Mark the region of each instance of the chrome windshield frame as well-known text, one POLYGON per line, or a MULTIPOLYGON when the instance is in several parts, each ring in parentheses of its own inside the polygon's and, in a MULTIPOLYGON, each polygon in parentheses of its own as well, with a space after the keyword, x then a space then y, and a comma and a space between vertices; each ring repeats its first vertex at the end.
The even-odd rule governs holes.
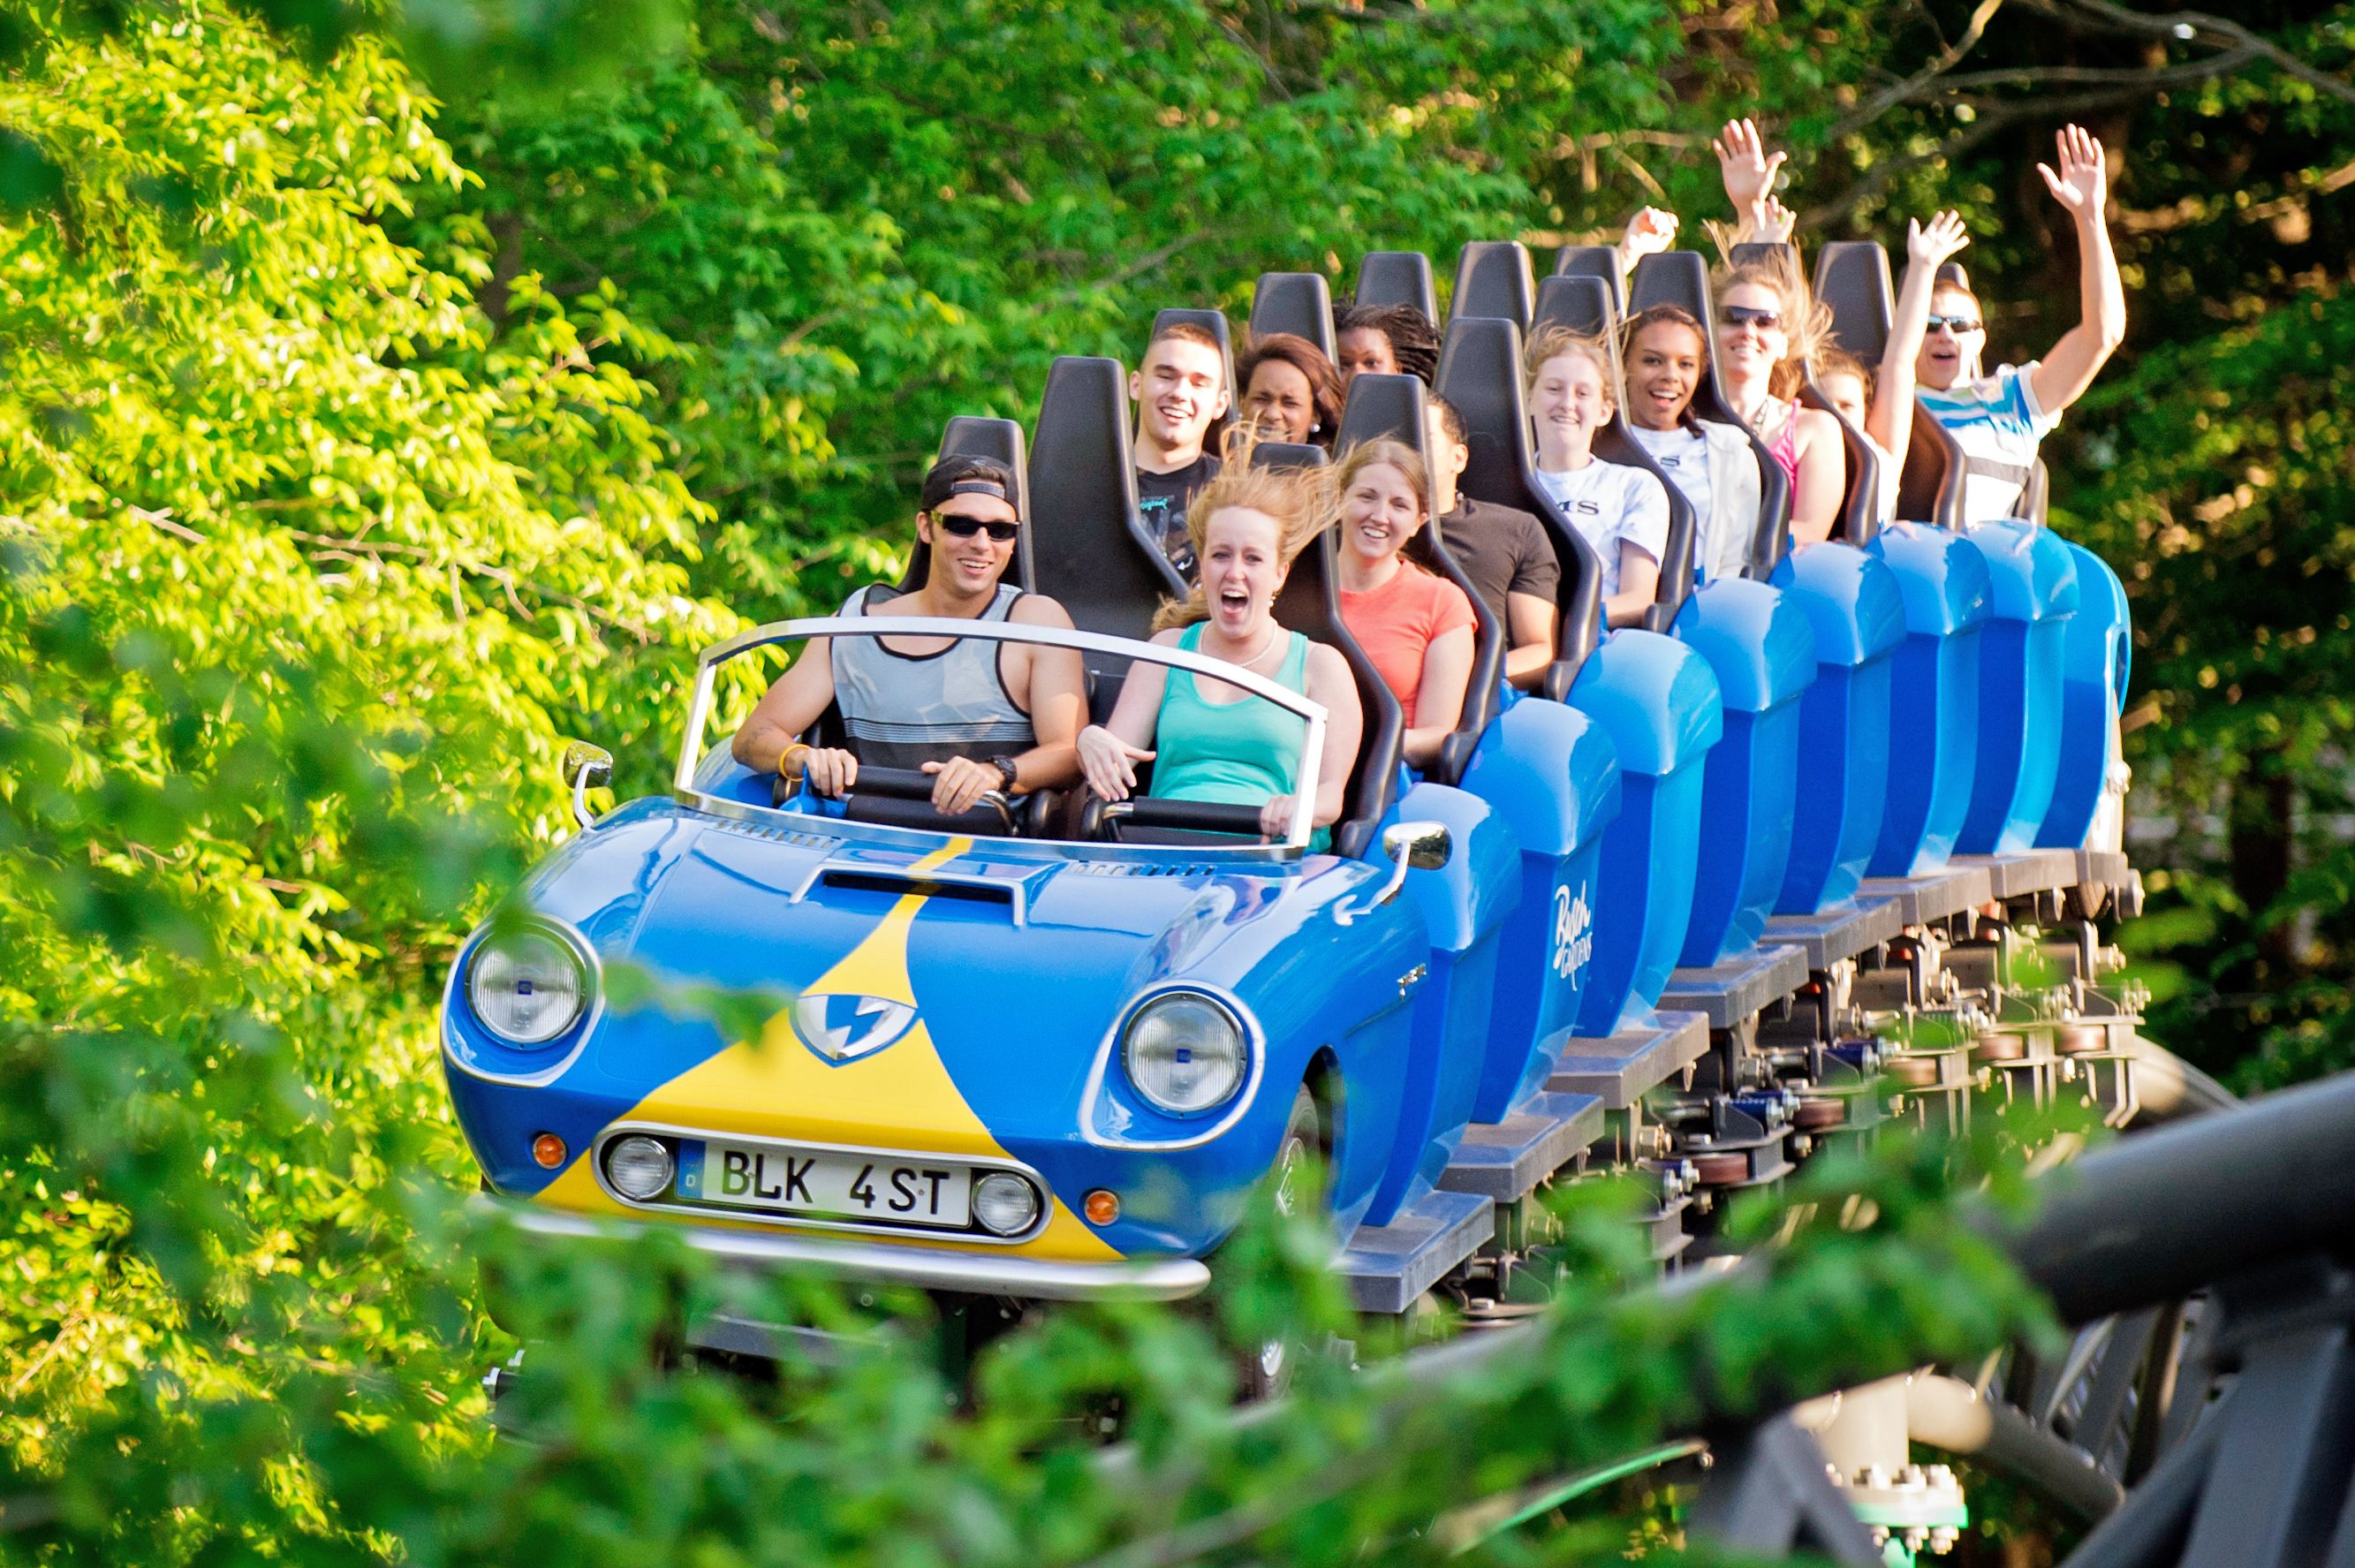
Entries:
MULTIPOLYGON (((1313 835, 1315 805, 1328 713, 1322 704, 1240 667, 1180 648, 1065 628, 935 617, 858 617, 805 618, 765 624, 707 646, 698 656, 695 682, 673 782, 674 794, 683 804, 700 806, 710 803, 694 781, 702 755, 719 666, 760 647, 837 635, 969 638, 1071 649, 1177 668, 1235 687, 1305 720, 1306 727, 1294 805, 1284 848, 1305 852, 1313 835)), ((1215 854, 1220 847, 1203 846, 1215 854)))

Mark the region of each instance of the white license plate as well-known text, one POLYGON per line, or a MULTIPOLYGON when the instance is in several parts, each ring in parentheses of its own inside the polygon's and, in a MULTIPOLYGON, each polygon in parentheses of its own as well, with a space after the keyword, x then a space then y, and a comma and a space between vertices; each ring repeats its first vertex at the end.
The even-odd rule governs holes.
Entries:
POLYGON ((687 1200, 786 1213, 960 1229, 969 1225, 972 1168, 953 1163, 913 1157, 744 1145, 705 1139, 698 1160, 692 1142, 682 1148, 677 1194, 687 1200))

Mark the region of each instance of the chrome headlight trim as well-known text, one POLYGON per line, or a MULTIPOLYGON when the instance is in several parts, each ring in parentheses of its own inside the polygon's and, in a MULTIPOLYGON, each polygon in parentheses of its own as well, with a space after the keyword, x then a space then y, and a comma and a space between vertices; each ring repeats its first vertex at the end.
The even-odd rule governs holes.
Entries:
POLYGON ((469 1043, 459 1014, 473 1021, 496 1050, 523 1057, 539 1056, 545 1048, 513 1044, 480 1019, 469 995, 468 982, 474 956, 495 928, 488 923, 471 934, 446 976, 442 1003, 441 1030, 445 1065, 481 1082, 515 1086, 541 1086, 559 1079, 577 1061, 602 1019, 608 1002, 602 982, 602 965, 588 940, 568 922, 536 911, 524 917, 525 923, 560 938, 584 966, 587 976, 586 1006, 573 1022, 551 1040, 570 1041, 557 1059, 519 1071, 508 1071, 483 1059, 482 1050, 469 1043))
POLYGON ((553 1044, 591 1015, 598 997, 600 972, 594 956, 577 931, 537 916, 511 922, 494 922, 469 948, 464 965, 464 992, 468 1008, 477 1023, 501 1044, 517 1051, 537 1051, 553 1044), (492 1020, 477 999, 476 982, 486 955, 494 952, 501 942, 537 937, 550 942, 573 965, 578 997, 571 1009, 556 1027, 527 1036, 511 1034, 492 1020))
POLYGON ((1092 1146, 1102 1148, 1175 1152, 1199 1147, 1215 1141, 1239 1123, 1252 1104, 1266 1072, 1265 1035, 1251 1008, 1225 987, 1192 977, 1155 985, 1132 998, 1103 1035, 1082 1093, 1079 1111, 1080 1135, 1092 1146), (1138 1012, 1156 997, 1176 991, 1209 997, 1226 1010, 1241 1029, 1245 1055, 1242 1086, 1219 1108, 1192 1117, 1168 1115, 1138 1096, 1147 1110, 1186 1128, 1167 1136, 1135 1136, 1124 1129, 1125 1115, 1100 1125, 1108 1090, 1106 1081, 1114 1069, 1114 1059, 1123 1053, 1127 1028, 1138 1012))
POLYGON ((1188 986, 1171 986, 1141 999, 1130 1008, 1119 1030, 1122 1069, 1133 1091, 1158 1114, 1178 1120, 1189 1121, 1216 1113, 1240 1093, 1251 1072, 1251 1044, 1241 1017, 1219 997, 1188 986), (1138 1071, 1135 1057, 1138 1029, 1154 1015, 1178 1005, 1206 1009, 1227 1031, 1226 1046, 1232 1053, 1232 1065, 1226 1083, 1216 1094, 1196 1104, 1177 1104, 1154 1092, 1138 1071))

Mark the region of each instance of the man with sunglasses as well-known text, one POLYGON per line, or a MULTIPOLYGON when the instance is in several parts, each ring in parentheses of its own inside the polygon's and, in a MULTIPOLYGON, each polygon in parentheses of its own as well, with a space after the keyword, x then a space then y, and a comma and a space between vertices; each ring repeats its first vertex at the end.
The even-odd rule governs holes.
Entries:
MULTIPOLYGON (((731 750, 741 763, 837 798, 854 790, 860 765, 920 770, 934 776, 932 807, 944 816, 962 816, 992 789, 1012 795, 1071 784, 1078 775, 1076 736, 1085 719, 1083 670, 1075 650, 996 640, 876 636, 812 638, 734 736, 731 750), (831 705, 839 711, 847 746, 817 746, 801 738, 831 705)), ((1071 629, 1073 624, 1059 603, 1001 581, 1014 560, 1020 530, 1014 476, 1005 465, 982 456, 952 455, 936 462, 924 480, 915 528, 928 558, 922 585, 904 593, 878 583, 853 592, 837 615, 989 621, 1071 629)))

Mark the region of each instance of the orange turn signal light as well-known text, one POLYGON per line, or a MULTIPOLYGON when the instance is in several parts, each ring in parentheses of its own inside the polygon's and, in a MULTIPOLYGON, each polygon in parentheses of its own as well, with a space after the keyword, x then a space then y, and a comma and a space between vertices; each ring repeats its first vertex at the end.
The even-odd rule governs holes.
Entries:
POLYGON ((560 1136, 551 1132, 542 1132, 534 1137, 531 1147, 532 1155, 537 1164, 545 1168, 555 1169, 564 1164, 568 1152, 567 1146, 560 1136))
POLYGON ((1083 1211, 1086 1219, 1093 1224, 1105 1225, 1115 1221, 1121 1214, 1121 1203, 1117 1195, 1111 1190, 1099 1189, 1089 1191, 1083 1199, 1083 1211))

